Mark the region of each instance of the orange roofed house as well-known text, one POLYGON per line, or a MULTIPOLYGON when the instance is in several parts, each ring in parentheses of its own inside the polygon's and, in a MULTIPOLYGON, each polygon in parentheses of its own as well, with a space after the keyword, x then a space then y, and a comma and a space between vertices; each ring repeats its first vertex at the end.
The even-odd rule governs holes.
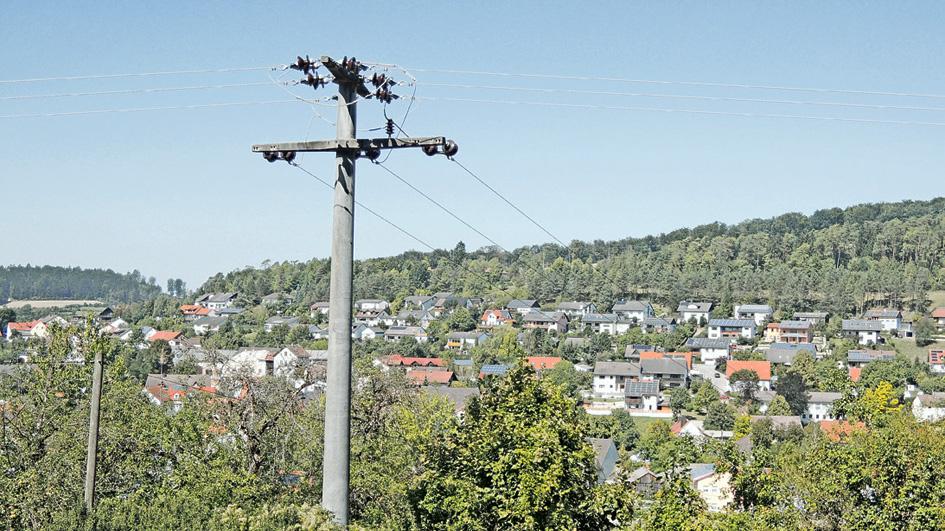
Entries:
POLYGON ((181 305, 180 309, 181 314, 185 317, 186 320, 194 320, 200 317, 209 315, 210 311, 208 308, 198 305, 181 305))
POLYGON ((759 389, 767 390, 771 390, 771 365, 769 361, 756 361, 728 360, 726 368, 726 377, 730 378, 736 372, 742 370, 750 370, 754 372, 758 375, 758 385, 759 389))

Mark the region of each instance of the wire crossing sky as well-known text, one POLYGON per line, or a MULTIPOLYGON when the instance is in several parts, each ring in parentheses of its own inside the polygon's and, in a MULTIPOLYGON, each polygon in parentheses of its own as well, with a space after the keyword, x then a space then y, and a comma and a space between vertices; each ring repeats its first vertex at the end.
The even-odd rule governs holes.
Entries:
MULTIPOLYGON (((462 166, 415 152, 393 153, 383 167, 363 163, 358 171, 357 199, 385 213, 386 222, 369 215, 356 216, 356 255, 362 259, 432 246, 451 248, 462 239, 470 250, 490 243, 484 233, 506 249, 535 243, 642 236, 715 221, 726 222, 868 202, 928 198, 945 194, 945 72, 940 67, 945 45, 939 22, 945 14, 941 3, 834 5, 810 1, 786 5, 604 2, 588 7, 526 2, 500 6, 407 4, 404 9, 360 9, 353 33, 332 21, 351 14, 347 3, 234 5, 220 2, 137 6, 46 6, 15 0, 0 18, 0 42, 6 58, 0 80, 0 180, 4 206, 1 226, 12 239, 0 254, 0 263, 77 265, 183 278, 194 288, 212 274, 270 260, 304 260, 328 255, 331 208, 320 184, 285 164, 270 165, 248 149, 253 142, 334 138, 334 85, 318 89, 296 84, 300 73, 283 67, 298 55, 354 55, 386 71, 400 83, 386 112, 414 136, 443 133, 459 142, 462 166), (390 168, 457 217, 447 216, 383 169, 390 168), (311 14, 304 26, 297 22, 299 13, 311 14), (464 167, 489 184, 476 183, 464 167)), ((384 136, 383 108, 373 103, 359 107, 359 136, 384 136)), ((316 175, 330 175, 332 160, 313 157, 303 163, 316 175)))

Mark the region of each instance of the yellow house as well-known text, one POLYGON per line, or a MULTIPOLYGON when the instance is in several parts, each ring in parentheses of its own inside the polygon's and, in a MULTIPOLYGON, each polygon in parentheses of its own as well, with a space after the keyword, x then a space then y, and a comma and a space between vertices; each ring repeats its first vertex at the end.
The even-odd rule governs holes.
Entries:
POLYGON ((693 486, 705 503, 709 511, 716 512, 722 511, 735 500, 730 484, 731 473, 717 473, 714 464, 691 464, 690 476, 693 486))

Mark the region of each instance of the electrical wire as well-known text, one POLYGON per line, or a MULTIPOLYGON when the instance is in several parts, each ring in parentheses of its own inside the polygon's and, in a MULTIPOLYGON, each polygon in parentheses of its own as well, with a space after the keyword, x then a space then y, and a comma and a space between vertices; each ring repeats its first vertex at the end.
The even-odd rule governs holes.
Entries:
POLYGON ((898 120, 820 116, 814 115, 796 115, 792 114, 720 111, 689 109, 634 106, 623 106, 569 103, 481 99, 475 98, 438 97, 419 96, 417 100, 462 102, 492 104, 540 106, 602 110, 613 110, 692 114, 715 116, 726 116, 756 118, 773 118, 869 124, 903 125, 918 126, 945 126, 945 122, 936 122, 909 120, 898 120))
POLYGON ((269 82, 253 82, 251 83, 227 84, 192 86, 165 87, 134 89, 87 92, 59 93, 5 96, 0 96, 0 100, 24 100, 90 96, 135 94, 144 93, 153 93, 202 90, 234 88, 242 87, 265 86, 271 85, 269 82))
POLYGON ((67 81, 120 78, 161 76, 168 75, 202 74, 213 73, 225 73, 242 72, 266 70, 283 70, 287 68, 287 65, 277 65, 275 66, 267 66, 232 68, 208 69, 190 70, 162 71, 138 73, 107 74, 99 75, 80 75, 37 78, 14 79, 0 80, 0 84, 9 84, 43 82, 52 81, 67 81))
POLYGON ((77 111, 42 113, 33 113, 4 115, 0 115, 0 119, 70 116, 112 113, 127 113, 153 111, 184 110, 240 106, 265 105, 291 103, 297 103, 296 99, 290 100, 275 100, 253 101, 200 104, 175 106, 147 107, 126 108, 114 109, 104 109, 77 111))
POLYGON ((684 81, 649 79, 642 79, 596 76, 588 76, 553 74, 519 73, 469 70, 421 68, 409 68, 416 72, 444 73, 448 74, 492 76, 583 81, 597 81, 629 83, 691 86, 767 90, 845 94, 945 99, 945 94, 903 92, 825 88, 763 84, 730 83, 703 81, 684 81))
POLYGON ((656 93, 646 93, 546 88, 503 86, 445 83, 433 82, 423 82, 422 85, 455 88, 546 93, 552 94, 554 93, 633 97, 644 97, 666 99, 677 99, 711 101, 725 101, 755 103, 824 106, 889 110, 924 111, 935 112, 945 112, 945 107, 928 107, 854 103, 819 101, 791 100, 780 100, 715 96, 656 93))

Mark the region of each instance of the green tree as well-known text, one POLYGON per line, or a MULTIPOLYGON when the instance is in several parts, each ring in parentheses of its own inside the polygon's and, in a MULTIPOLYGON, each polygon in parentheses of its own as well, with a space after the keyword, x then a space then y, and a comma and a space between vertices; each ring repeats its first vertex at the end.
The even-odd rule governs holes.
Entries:
POLYGON ((794 371, 788 371, 778 379, 776 390, 778 395, 783 396, 794 415, 802 415, 806 411, 808 400, 807 387, 802 376, 794 371))
POLYGON ((931 319, 924 317, 916 321, 914 331, 915 341, 917 346, 926 346, 934 342, 934 336, 937 332, 935 324, 931 319))
POLYGON ((542 378, 549 383, 560 386, 565 392, 569 396, 577 400, 580 399, 581 391, 590 387, 592 375, 587 372, 580 372, 576 370, 571 362, 566 360, 562 360, 553 367, 542 372, 542 378))
POLYGON ((791 408, 785 397, 779 394, 776 394, 769 404, 765 414, 771 416, 788 416, 795 415, 794 411, 791 408))
POLYGON ((710 381, 706 380, 701 383, 690 402, 691 409, 705 415, 712 404, 719 402, 720 398, 720 394, 715 388, 710 381))
POLYGON ((753 369, 741 369, 732 373, 729 378, 730 384, 744 402, 749 403, 754 401, 758 388, 759 376, 753 369))
POLYGON ((690 397, 688 389, 684 387, 675 387, 670 392, 670 407, 673 413, 674 420, 679 418, 683 412, 685 410, 689 407, 690 397))
POLYGON ((710 406, 704 421, 705 428, 711 430, 721 430, 725 431, 732 430, 734 426, 736 413, 735 409, 731 406, 717 401, 710 406))

